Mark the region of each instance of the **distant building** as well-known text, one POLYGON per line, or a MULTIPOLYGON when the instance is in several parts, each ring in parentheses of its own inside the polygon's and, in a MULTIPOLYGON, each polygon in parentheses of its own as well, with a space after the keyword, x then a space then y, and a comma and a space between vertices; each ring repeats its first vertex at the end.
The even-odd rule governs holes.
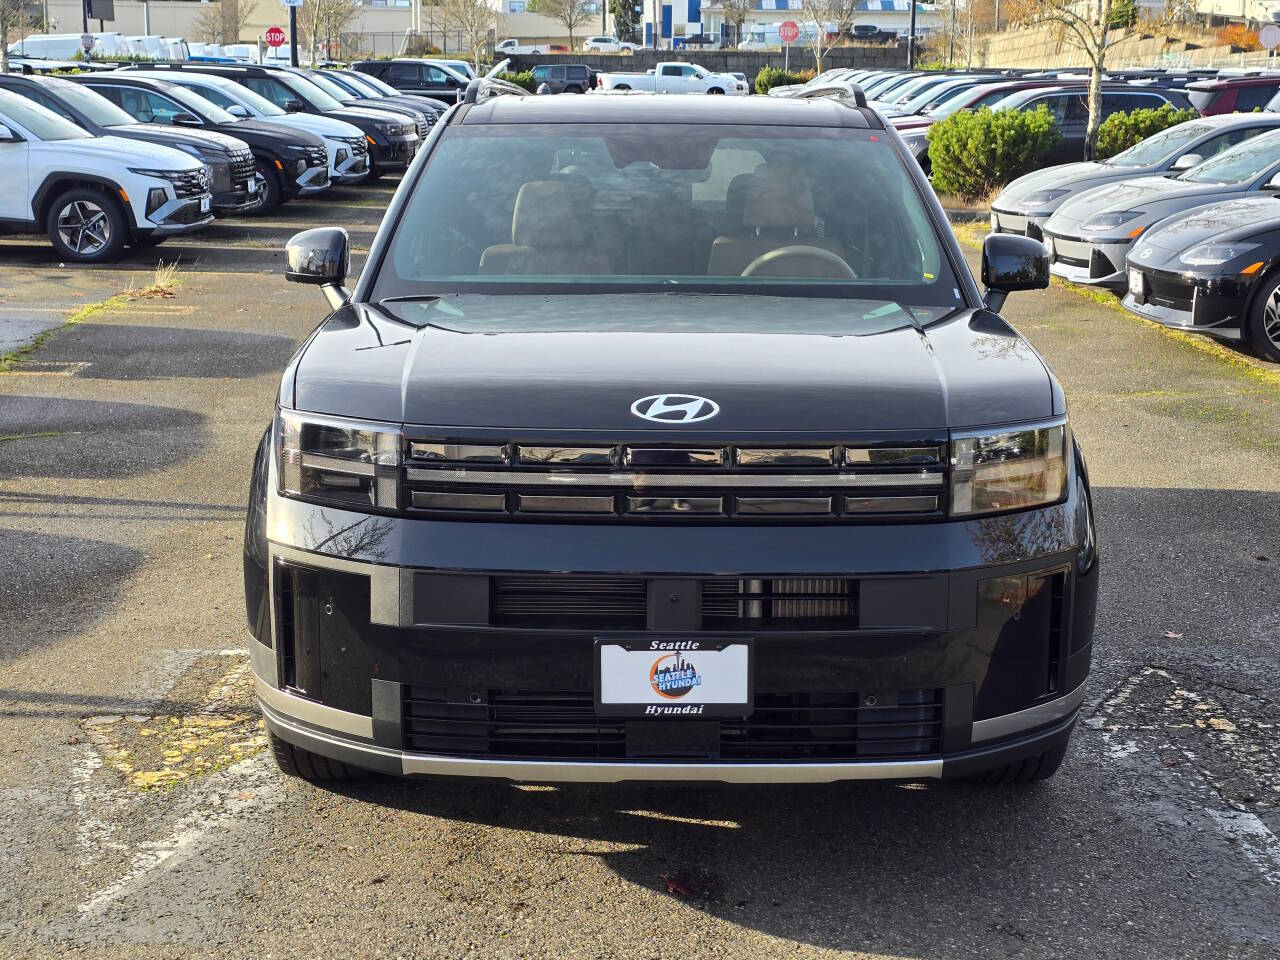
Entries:
MULTIPOLYGON (((679 39, 700 34, 710 36, 726 46, 733 46, 744 40, 761 47, 781 46, 776 29, 783 21, 793 20, 804 30, 817 30, 817 23, 806 21, 803 0, 756 0, 755 9, 744 24, 742 37, 734 38, 732 24, 727 24, 719 0, 643 0, 642 41, 651 46, 656 33, 660 47, 670 48, 679 39)), ((854 23, 868 25, 905 36, 909 30, 910 0, 857 0, 854 23)), ((933 4, 917 3, 917 33, 922 36, 939 27, 942 18, 933 4)), ((827 24, 827 29, 834 32, 835 24, 827 24)))

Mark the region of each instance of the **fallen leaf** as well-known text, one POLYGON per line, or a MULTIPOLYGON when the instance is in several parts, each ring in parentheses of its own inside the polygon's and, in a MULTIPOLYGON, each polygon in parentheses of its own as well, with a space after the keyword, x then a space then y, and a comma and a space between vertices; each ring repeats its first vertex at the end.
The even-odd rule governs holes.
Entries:
POLYGON ((664 874, 662 877, 666 884, 666 889, 669 894, 677 894, 686 897, 690 897, 691 893, 678 877, 664 874))
POLYGON ((1165 638, 1170 639, 1182 639, 1184 634, 1171 631, 1166 631, 1161 635, 1165 638))

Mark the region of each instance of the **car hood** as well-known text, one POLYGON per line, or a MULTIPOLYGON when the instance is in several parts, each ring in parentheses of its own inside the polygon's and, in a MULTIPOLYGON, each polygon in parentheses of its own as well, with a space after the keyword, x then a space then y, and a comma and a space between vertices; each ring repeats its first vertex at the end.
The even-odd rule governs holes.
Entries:
POLYGON ((1150 176, 1110 184, 1085 191, 1065 202, 1048 222, 1047 229, 1054 230, 1075 225, 1097 214, 1110 210, 1146 209, 1153 204, 1190 198, 1193 206, 1197 197, 1204 197, 1206 202, 1221 194, 1233 194, 1244 190, 1242 186, 1190 182, 1162 176, 1150 176))
MULTIPOLYGON (((1145 235, 1135 247, 1132 257, 1135 263, 1156 267, 1164 266, 1191 248, 1211 240, 1230 242, 1245 240, 1280 229, 1280 198, 1269 194, 1250 196, 1222 203, 1198 206, 1166 221, 1145 235)), ((1180 265, 1176 269, 1186 269, 1180 265)))
POLYGON ((346 138, 363 138, 363 133, 359 128, 350 123, 327 116, 304 113, 291 113, 286 115, 257 118, 265 122, 280 127, 301 130, 316 136, 346 138))
POLYGON ((256 138, 268 137, 275 144, 302 147, 324 146, 322 142, 317 136, 300 129, 289 129, 261 118, 239 119, 234 125, 227 125, 224 130, 235 130, 237 135, 243 135, 245 139, 252 141, 256 138))
POLYGON ((993 208, 1008 209, 1012 205, 1022 203, 1025 197, 1035 192, 1086 183, 1090 186, 1102 185, 1089 182, 1100 177, 1105 178, 1108 173, 1117 174, 1113 179, 1140 176, 1147 172, 1145 168, 1136 171, 1130 168, 1111 167, 1097 162, 1084 161, 1058 165, 1038 170, 1018 178, 1006 186, 993 203, 993 208))
POLYGON ((153 124, 136 123, 108 128, 112 135, 169 146, 181 144, 209 150, 214 153, 227 152, 240 152, 248 149, 247 143, 237 138, 213 131, 164 126, 153 124))
POLYGON ((325 112, 325 116, 342 120, 354 124, 385 123, 404 124, 408 122, 404 115, 387 111, 360 107, 345 107, 325 112))
POLYGON ((148 142, 113 136, 103 136, 80 139, 46 142, 44 146, 56 149, 59 158, 76 155, 95 162, 106 160, 106 169, 115 169, 122 164, 179 171, 202 169, 203 163, 191 155, 178 149, 148 142))
POLYGON ((878 307, 902 317, 859 335, 839 333, 851 328, 849 300, 805 300, 805 333, 777 332, 780 308, 796 302, 758 296, 654 295, 527 297, 464 295, 442 298, 440 310, 428 311, 420 304, 347 305, 324 324, 295 363, 293 384, 282 389, 299 410, 433 426, 588 432, 651 431, 690 436, 690 427, 651 424, 630 413, 635 400, 659 393, 693 394, 714 400, 721 412, 704 427, 721 434, 772 432, 842 436, 854 431, 933 431, 1044 418, 1057 414, 1053 382, 1037 353, 1001 319, 986 311, 959 311, 921 331, 891 305, 878 307), (419 329, 394 319, 398 315, 421 323, 427 314, 440 318, 419 329))

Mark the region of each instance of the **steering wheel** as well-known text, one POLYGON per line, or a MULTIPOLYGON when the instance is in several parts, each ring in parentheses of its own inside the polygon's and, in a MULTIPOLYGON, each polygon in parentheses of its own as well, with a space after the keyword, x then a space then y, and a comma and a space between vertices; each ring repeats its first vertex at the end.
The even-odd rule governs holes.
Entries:
POLYGON ((823 248, 809 245, 797 244, 774 249, 756 258, 742 270, 740 277, 750 277, 784 260, 797 259, 815 261, 832 270, 825 276, 841 279, 857 279, 857 275, 849 264, 837 254, 823 248))

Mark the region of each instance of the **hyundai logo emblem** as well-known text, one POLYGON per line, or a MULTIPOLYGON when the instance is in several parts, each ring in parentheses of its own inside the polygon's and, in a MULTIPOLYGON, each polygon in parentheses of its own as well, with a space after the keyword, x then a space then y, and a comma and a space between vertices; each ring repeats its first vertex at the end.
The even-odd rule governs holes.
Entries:
POLYGON ((694 395, 672 394, 658 394, 640 398, 632 404, 631 411, 634 415, 653 422, 678 424, 701 422, 719 414, 719 405, 712 400, 694 395))

